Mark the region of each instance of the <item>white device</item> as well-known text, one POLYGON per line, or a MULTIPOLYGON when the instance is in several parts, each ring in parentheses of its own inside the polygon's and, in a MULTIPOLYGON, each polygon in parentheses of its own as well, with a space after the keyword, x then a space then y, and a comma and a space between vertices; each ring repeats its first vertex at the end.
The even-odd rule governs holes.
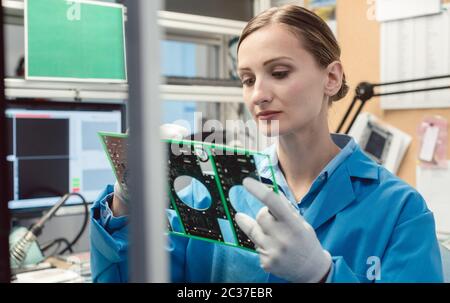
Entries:
POLYGON ((349 133, 363 149, 365 153, 378 163, 382 165, 392 173, 396 174, 400 164, 412 140, 411 136, 396 128, 381 121, 373 115, 368 113, 363 113, 358 116, 349 133))

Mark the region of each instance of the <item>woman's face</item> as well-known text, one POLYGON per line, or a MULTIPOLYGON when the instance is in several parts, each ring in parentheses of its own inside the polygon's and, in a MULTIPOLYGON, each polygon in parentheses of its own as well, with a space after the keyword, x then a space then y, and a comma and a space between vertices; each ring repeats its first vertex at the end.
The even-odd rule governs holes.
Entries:
POLYGON ((272 24, 258 30, 246 37, 240 45, 238 56, 238 72, 243 85, 243 94, 244 100, 252 115, 263 132, 272 136, 277 135, 277 120, 279 124, 278 134, 283 135, 307 129, 314 130, 316 126, 326 124, 328 104, 325 91, 328 79, 327 69, 320 68, 311 54, 305 50, 299 38, 284 25, 278 24, 272 24))

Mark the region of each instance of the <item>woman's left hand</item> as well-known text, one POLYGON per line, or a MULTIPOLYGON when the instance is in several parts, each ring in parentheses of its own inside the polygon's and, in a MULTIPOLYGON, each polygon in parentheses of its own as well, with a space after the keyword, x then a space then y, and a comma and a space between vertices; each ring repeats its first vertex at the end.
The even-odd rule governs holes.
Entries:
POLYGON ((256 221, 244 213, 236 213, 235 220, 241 229, 254 243, 260 256, 260 263, 264 270, 291 282, 319 282, 325 280, 331 268, 331 256, 321 245, 314 230, 282 194, 277 194, 262 183, 252 178, 247 178, 242 182, 245 188, 265 205, 257 214, 256 221))

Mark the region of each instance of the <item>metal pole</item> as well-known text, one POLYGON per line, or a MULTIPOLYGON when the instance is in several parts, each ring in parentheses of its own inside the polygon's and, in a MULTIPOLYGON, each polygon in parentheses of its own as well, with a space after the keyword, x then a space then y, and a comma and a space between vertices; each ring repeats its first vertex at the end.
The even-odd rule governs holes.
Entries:
POLYGON ((131 282, 167 282, 168 278, 166 245, 164 233, 165 227, 165 176, 162 147, 159 131, 161 113, 159 92, 160 76, 160 62, 159 58, 160 40, 159 28, 157 24, 157 12, 159 8, 159 1, 137 0, 129 0, 124 2, 127 7, 127 55, 129 83, 129 96, 128 103, 130 123, 130 147, 128 153, 128 157, 130 165, 130 227, 129 276, 131 282))
MULTIPOLYGON (((6 159, 8 136, 6 128, 6 116, 5 112, 6 108, 6 102, 4 92, 4 48, 5 50, 3 31, 3 26, 0 26, 0 43, 1 47, 0 56, 0 76, 2 80, 0 83, 0 160, 0 283, 10 282, 10 274, 9 241, 9 235, 10 219, 9 217, 7 188, 9 183, 8 180, 11 176, 8 174, 7 161, 6 159)), ((0 5, 0 24, 3 25, 3 7, 0 5)))

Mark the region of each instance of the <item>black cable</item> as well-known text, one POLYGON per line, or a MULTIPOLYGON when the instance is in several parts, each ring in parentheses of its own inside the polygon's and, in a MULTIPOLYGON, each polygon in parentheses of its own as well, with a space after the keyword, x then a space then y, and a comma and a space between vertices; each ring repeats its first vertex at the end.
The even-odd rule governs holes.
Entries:
POLYGON ((59 254, 63 254, 67 251, 73 252, 72 248, 81 237, 83 234, 87 226, 88 220, 88 205, 85 199, 81 194, 77 193, 70 193, 69 195, 73 196, 77 196, 81 198, 84 206, 84 220, 81 229, 77 235, 72 241, 72 242, 68 244, 66 248, 62 250, 59 254))
MULTIPOLYGON (((61 244, 60 244, 61 242, 65 243, 67 247, 71 245, 70 244, 69 241, 65 238, 59 238, 55 239, 48 244, 44 245, 41 247, 41 251, 44 252, 48 250, 50 248, 56 244, 59 244, 56 250, 55 250, 56 252, 59 248, 61 244)), ((70 251, 71 252, 73 252, 71 248, 70 251)), ((52 253, 51 255, 53 255, 52 253)))
POLYGON ((41 248, 42 253, 43 252, 54 246, 56 244, 57 244, 56 248, 54 250, 51 254, 48 254, 48 256, 54 256, 56 254, 60 247, 62 242, 65 242, 68 246, 69 242, 65 239, 61 238, 60 239, 56 239, 49 244, 47 245, 43 248, 41 248), (64 240, 66 241, 63 241, 64 240))
MULTIPOLYGON (((88 218, 88 206, 86 201, 84 197, 78 193, 68 193, 63 196, 52 208, 41 217, 37 223, 33 224, 25 234, 20 238, 18 242, 13 245, 10 249, 10 257, 12 261, 20 265, 21 265, 25 259, 27 254, 27 247, 31 242, 35 241, 37 237, 41 234, 45 224, 48 220, 52 218, 60 207, 68 200, 70 196, 76 196, 80 197, 83 203, 85 212, 84 221, 80 231, 79 232, 72 242, 67 244, 67 247, 59 254, 62 254, 69 250, 72 251, 72 246, 77 242, 84 232, 87 226, 88 218)), ((53 243, 59 243, 59 241, 53 243)))

